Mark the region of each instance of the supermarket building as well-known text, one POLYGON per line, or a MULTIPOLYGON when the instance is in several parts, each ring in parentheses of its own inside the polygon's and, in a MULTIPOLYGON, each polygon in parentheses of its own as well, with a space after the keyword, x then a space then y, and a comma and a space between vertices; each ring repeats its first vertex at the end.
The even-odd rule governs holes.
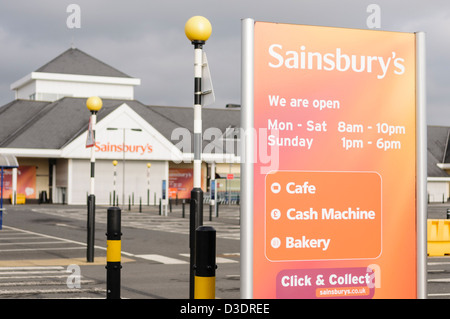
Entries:
MULTIPOLYGON (((11 199, 11 194, 25 194, 27 202, 47 201, 52 203, 85 204, 90 184, 90 148, 86 148, 87 132, 90 114, 86 106, 86 99, 91 96, 100 96, 103 101, 103 107, 97 114, 95 154, 96 159, 95 174, 96 203, 101 204, 111 204, 111 196, 115 191, 120 204, 132 197, 137 201, 153 204, 161 198, 168 197, 189 198, 193 183, 192 169, 193 149, 193 111, 191 107, 177 107, 145 105, 134 99, 134 88, 140 84, 140 79, 134 78, 75 48, 70 48, 43 66, 12 84, 11 88, 15 93, 15 100, 0 108, 0 154, 15 155, 20 168, 5 170, 3 198, 11 199)), ((239 192, 239 159, 237 145, 240 113, 238 108, 203 108, 203 129, 211 139, 203 142, 202 188, 206 193, 209 189, 209 182, 212 176, 217 178, 218 191, 239 192)))

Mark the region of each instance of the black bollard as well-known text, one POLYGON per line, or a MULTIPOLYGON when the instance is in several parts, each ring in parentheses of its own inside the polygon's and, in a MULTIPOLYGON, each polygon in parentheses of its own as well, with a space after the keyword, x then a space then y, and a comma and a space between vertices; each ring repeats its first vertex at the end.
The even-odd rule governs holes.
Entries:
POLYGON ((215 299, 215 275, 217 266, 216 265, 216 232, 214 228, 210 226, 201 226, 196 229, 196 242, 195 273, 195 290, 194 299, 215 299))
POLYGON ((190 259, 190 278, 189 293, 190 299, 194 299, 195 289, 195 281, 194 270, 195 256, 196 254, 195 249, 196 245, 195 244, 196 240, 195 231, 198 227, 203 225, 203 191, 199 188, 193 188, 191 192, 190 209, 190 231, 189 235, 190 259))
POLYGON ((87 207, 87 242, 87 262, 94 262, 94 253, 95 231, 95 195, 90 195, 88 196, 87 207))

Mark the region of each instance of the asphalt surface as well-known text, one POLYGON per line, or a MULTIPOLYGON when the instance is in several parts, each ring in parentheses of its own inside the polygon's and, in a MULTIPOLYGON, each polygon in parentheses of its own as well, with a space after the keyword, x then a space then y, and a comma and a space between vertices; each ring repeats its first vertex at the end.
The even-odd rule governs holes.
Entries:
MULTIPOLYGON (((6 212, 3 217, 3 227, 0 233, 0 298, 106 298, 106 223, 107 207, 97 207, 96 213, 94 262, 87 262, 86 207, 78 206, 48 205, 19 205, 6 207, 6 212)), ((189 206, 185 207, 185 218, 182 217, 182 205, 178 205, 168 216, 160 216, 158 206, 144 206, 141 213, 136 205, 130 212, 126 206, 122 211, 121 265, 121 298, 140 299, 189 298, 189 206)), ((219 211, 220 217, 209 220, 209 211, 205 209, 204 225, 212 225, 216 230, 216 261, 218 268, 216 272, 216 298, 239 299, 239 211, 236 206, 222 206, 219 211)))
MULTIPOLYGON (((97 207, 96 214, 95 262, 86 262, 86 206, 44 205, 29 205, 5 206, 0 234, 0 299, 70 299, 83 298, 106 299, 106 215, 107 207, 97 207)), ((142 206, 142 213, 136 205, 129 211, 127 206, 122 209, 122 244, 121 299, 189 299, 189 206, 185 205, 185 216, 181 204, 173 207, 167 216, 160 216, 158 206, 142 206)), ((217 245, 216 298, 225 299, 240 299, 240 275, 239 263, 240 253, 239 206, 220 205, 219 217, 212 216, 210 222, 208 205, 204 207, 204 225, 212 225, 217 231, 217 245)), ((450 256, 439 257, 428 257, 428 298, 437 299, 450 299, 450 256)), ((428 211, 428 219, 446 219, 450 203, 429 204, 428 211)))

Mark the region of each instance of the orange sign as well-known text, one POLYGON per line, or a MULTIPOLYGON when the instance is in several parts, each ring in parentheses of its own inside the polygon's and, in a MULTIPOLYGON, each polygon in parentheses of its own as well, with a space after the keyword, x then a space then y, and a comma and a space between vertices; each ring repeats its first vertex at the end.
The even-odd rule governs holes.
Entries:
MULTIPOLYGON (((187 199, 191 197, 191 193, 193 186, 193 168, 169 168, 169 194, 170 198, 176 198, 177 193, 179 199, 187 199)), ((205 189, 203 174, 202 175, 202 189, 205 189)))
POLYGON ((416 298, 416 269, 416 77, 415 34, 256 22, 254 26, 254 126, 257 136, 258 158, 254 163, 253 195, 253 298, 333 298, 337 297, 378 298, 416 298), (261 159, 261 150, 267 150, 270 155, 261 159))
MULTIPOLYGON (((186 169, 181 169, 169 168, 169 193, 170 189, 175 190, 178 194, 178 198, 183 199, 190 198, 190 193, 192 189, 193 185, 193 169, 190 168, 186 169)), ((173 198, 175 197, 170 197, 173 198)))
MULTIPOLYGON (((17 170, 17 194, 24 194, 28 198, 32 199, 36 198, 36 166, 19 166, 17 170)), ((12 169, 5 169, 4 172, 4 186, 3 197, 6 198, 11 196, 13 190, 12 187, 12 169)))
POLYGON ((366 172, 320 172, 279 171, 266 175, 266 215, 265 219, 266 257, 272 261, 327 260, 365 258, 377 258, 381 253, 382 242, 381 179, 377 173, 366 172), (361 238, 370 238, 372 245, 368 245, 361 238), (345 183, 346 187, 336 187, 345 183))

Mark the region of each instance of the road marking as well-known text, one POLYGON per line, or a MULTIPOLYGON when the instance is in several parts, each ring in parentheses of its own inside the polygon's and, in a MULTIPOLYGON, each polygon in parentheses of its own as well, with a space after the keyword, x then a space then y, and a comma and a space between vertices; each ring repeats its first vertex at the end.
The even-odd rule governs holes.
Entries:
POLYGON ((40 251, 59 250, 68 250, 85 249, 85 247, 60 247, 58 248, 55 247, 51 248, 33 248, 15 249, 1 249, 0 252, 15 252, 34 251, 40 251))
MULTIPOLYGON (((25 279, 48 278, 67 278, 68 274, 65 268, 61 266, 49 266, 45 267, 41 266, 35 267, 0 267, 0 280, 11 279, 25 279)), ((1 283, 0 286, 5 286, 7 283, 1 283)))
POLYGON ((438 279, 429 279, 426 281, 430 282, 441 283, 446 283, 450 282, 450 278, 442 278, 438 279))
POLYGON ((188 262, 186 261, 168 257, 160 255, 154 254, 145 254, 143 255, 135 255, 135 257, 143 258, 144 259, 158 262, 164 264, 188 264, 188 262))
MULTIPOLYGON (((141 255, 134 255, 134 257, 138 257, 144 259, 153 261, 158 262, 164 264, 187 264, 190 262, 183 260, 177 259, 161 255, 155 254, 145 254, 141 255)), ((230 263, 238 263, 238 261, 226 258, 220 257, 216 257, 216 262, 217 264, 230 263)), ((178 255, 189 258, 190 254, 188 253, 182 253, 178 255)))
POLYGON ((450 296, 450 293, 436 293, 434 294, 428 294, 429 297, 437 297, 446 296, 450 296))
POLYGON ((21 267, 0 267, 0 271, 7 270, 64 270, 65 268, 61 266, 23 266, 21 267))
MULTIPOLYGON (((61 285, 67 285, 67 283, 63 281, 36 281, 30 282, 32 281, 29 281, 25 282, 12 282, 0 283, 0 287, 9 287, 30 286, 45 286, 56 285, 54 286, 61 285)), ((91 284, 92 284, 96 282, 93 280, 80 280, 80 285, 91 284)), ((39 277, 39 278, 43 278, 44 277, 39 277)))
MULTIPOLYGON (((72 250, 86 249, 86 243, 76 241, 29 231, 9 226, 3 226, 5 231, 14 231, 18 234, 26 235, 28 234, 33 236, 34 238, 55 240, 54 244, 60 245, 63 244, 74 244, 77 246, 69 247, 58 247, 36 248, 0 249, 0 252, 15 252, 38 251, 72 250)), ((98 257, 94 263, 87 263, 85 259, 81 258, 61 259, 28 260, 0 260, 0 266, 19 265, 41 266, 42 265, 67 265, 72 264, 83 265, 106 264, 106 257, 98 257)), ((106 247, 99 246, 95 245, 94 248, 106 251, 106 247)), ((125 256, 133 256, 133 254, 121 251, 121 254, 125 256)), ((129 262, 134 260, 125 257, 121 262, 129 262)), ((18 241, 16 244, 25 244, 27 243, 18 241)), ((10 238, 13 240, 18 239, 17 238, 10 238)))
MULTIPOLYGON (((189 218, 184 218, 172 216, 162 216, 131 211, 126 211, 126 213, 122 214, 122 226, 157 231, 161 231, 186 235, 189 234, 189 218)), ((229 239, 236 240, 240 240, 240 226, 226 224, 220 221, 205 221, 205 225, 209 225, 215 228, 217 238, 229 239)), ((51 210, 40 208, 32 208, 35 212, 80 220, 85 220, 85 211, 77 209, 65 209, 51 210)), ((96 216, 96 222, 103 223, 107 223, 106 214, 100 212, 96 216)), ((235 213, 236 219, 239 219, 239 214, 235 213)), ((68 224, 62 224, 66 227, 70 227, 68 224)), ((230 215, 227 219, 234 219, 230 215)))
MULTIPOLYGON (((217 264, 221 263, 219 264, 228 263, 238 263, 238 261, 226 258, 221 257, 217 257, 216 255, 216 262, 217 264)), ((189 253, 185 254, 180 254, 181 256, 188 257, 189 259, 190 255, 189 253)), ((224 253, 223 255, 225 255, 224 253)))
MULTIPOLYGON (((32 279, 51 278, 66 278, 68 277, 67 273, 66 275, 42 275, 26 276, 22 275, 18 276, 14 276, 0 277, 0 279, 32 279)), ((5 285, 3 284, 5 283, 1 284, 0 285, 5 285)))
POLYGON ((4 271, 0 272, 0 278, 6 275, 12 275, 31 274, 44 274, 61 273, 61 272, 66 274, 67 277, 67 273, 66 271, 56 270, 35 270, 37 271, 29 270, 20 270, 16 271, 12 270, 10 271, 4 271))
POLYGON ((0 240, 16 240, 21 239, 19 240, 26 239, 41 238, 38 236, 28 236, 26 237, 1 237, 0 240))
POLYGON ((74 243, 79 245, 86 246, 86 244, 80 242, 62 238, 57 237, 43 234, 38 233, 25 230, 9 226, 4 226, 5 228, 10 229, 17 231, 20 231, 24 233, 31 234, 37 236, 54 239, 65 242, 70 243, 74 243))
MULTIPOLYGON (((104 289, 95 287, 75 288, 68 287, 68 281, 72 273, 62 266, 16 266, 14 267, 0 267, 0 296, 10 296, 19 297, 25 295, 58 294, 59 297, 63 294, 98 293, 107 291, 104 289), (55 286, 63 286, 58 288, 55 286), (44 288, 45 285, 49 288, 44 288), (53 286, 51 289, 49 286, 53 286)), ((81 279, 80 275, 79 285, 95 285, 97 281, 88 279, 81 279)))
POLYGON ((69 288, 67 289, 42 289, 20 290, 0 290, 0 295, 11 295, 32 294, 55 294, 76 293, 98 293, 102 292, 102 293, 106 292, 106 289, 98 288, 87 289, 73 288, 69 288))
POLYGON ((450 262, 428 262, 427 264, 428 266, 441 265, 450 265, 450 262))
POLYGON ((65 244, 67 243, 63 243, 55 241, 50 241, 52 242, 23 242, 17 243, 19 242, 7 243, 0 243, 0 246, 15 245, 19 245, 17 244, 24 245, 33 245, 50 244, 65 244))

